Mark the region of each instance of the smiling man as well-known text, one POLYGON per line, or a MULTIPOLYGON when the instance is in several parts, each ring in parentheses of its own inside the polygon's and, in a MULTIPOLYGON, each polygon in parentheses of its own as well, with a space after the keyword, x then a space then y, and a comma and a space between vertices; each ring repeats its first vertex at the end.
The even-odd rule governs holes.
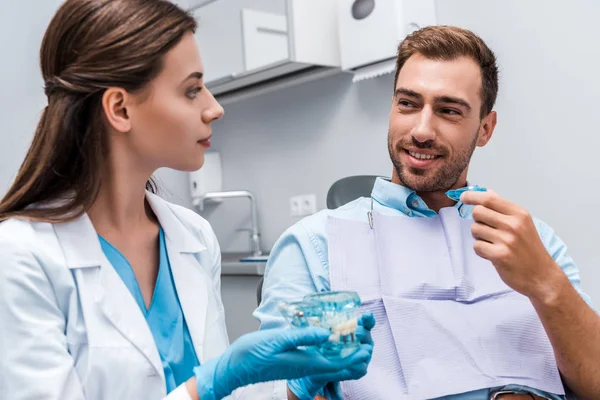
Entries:
MULTIPOLYGON (((325 210, 305 219, 288 229, 275 245, 266 270, 262 303, 254 314, 261 320, 261 330, 285 325, 277 307, 280 302, 298 300, 310 292, 353 290, 361 295, 364 309, 374 313, 377 322, 372 334, 376 345, 367 376, 358 381, 342 382, 341 389, 346 399, 442 399, 446 400, 511 399, 564 399, 570 391, 580 399, 600 399, 600 319, 591 307, 589 299, 580 289, 579 272, 564 244, 547 224, 532 218, 526 210, 492 192, 464 192, 459 202, 451 200, 445 192, 466 187, 469 163, 474 150, 489 143, 498 117, 493 108, 498 90, 498 71, 494 54, 481 39, 470 31, 454 27, 438 26, 421 29, 408 36, 399 46, 389 126, 388 146, 393 168, 391 181, 377 179, 370 198, 361 198, 335 210, 325 210)), ((340 387, 314 380, 288 381, 289 392, 304 400, 340 387)))

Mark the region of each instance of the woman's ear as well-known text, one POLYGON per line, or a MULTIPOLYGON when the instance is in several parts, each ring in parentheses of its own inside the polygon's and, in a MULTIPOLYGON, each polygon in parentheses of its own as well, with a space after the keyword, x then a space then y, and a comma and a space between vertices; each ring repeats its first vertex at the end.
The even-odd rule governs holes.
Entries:
POLYGON ((129 94, 124 89, 118 88, 109 88, 104 93, 102 97, 102 107, 107 121, 112 128, 121 133, 128 133, 131 129, 131 122, 127 110, 127 103, 130 99, 129 94))

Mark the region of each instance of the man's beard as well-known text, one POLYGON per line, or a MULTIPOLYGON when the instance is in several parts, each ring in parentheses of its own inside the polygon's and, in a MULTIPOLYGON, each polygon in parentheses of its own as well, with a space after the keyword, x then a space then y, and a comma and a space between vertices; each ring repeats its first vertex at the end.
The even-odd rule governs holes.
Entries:
MULTIPOLYGON (((444 160, 441 168, 437 170, 433 176, 426 176, 431 170, 413 168, 402 164, 398 155, 398 151, 404 151, 399 142, 397 150, 392 148, 391 135, 388 134, 388 148, 391 160, 397 175, 402 185, 410 189, 421 192, 446 191, 453 187, 469 164, 471 158, 477 143, 478 135, 476 135, 469 148, 456 153, 452 160, 444 160)), ((412 138, 412 145, 419 149, 430 149, 441 150, 440 153, 445 155, 444 149, 435 148, 431 141, 423 143, 419 142, 412 138)))

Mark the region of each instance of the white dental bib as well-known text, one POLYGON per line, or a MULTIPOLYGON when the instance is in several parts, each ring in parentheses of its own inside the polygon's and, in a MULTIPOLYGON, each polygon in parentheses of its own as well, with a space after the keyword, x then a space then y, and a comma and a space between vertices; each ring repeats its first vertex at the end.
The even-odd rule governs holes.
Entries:
POLYGON ((373 213, 372 229, 368 223, 330 217, 328 221, 328 237, 331 290, 349 290, 358 292, 362 299, 364 311, 372 311, 377 321, 372 333, 375 342, 373 358, 366 376, 360 380, 343 382, 342 387, 345 399, 429 399, 481 389, 514 384, 522 385, 561 395, 564 391, 552 348, 538 316, 528 298, 510 289, 501 279, 493 265, 475 254, 471 230, 472 220, 461 218, 456 208, 445 208, 434 218, 389 216, 373 213))

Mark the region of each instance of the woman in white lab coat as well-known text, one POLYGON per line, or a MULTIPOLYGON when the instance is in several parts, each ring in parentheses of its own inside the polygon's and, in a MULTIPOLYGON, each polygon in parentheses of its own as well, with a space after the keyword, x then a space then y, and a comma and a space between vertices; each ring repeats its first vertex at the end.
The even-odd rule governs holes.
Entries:
MULTIPOLYGON (((48 99, 31 146, 13 184, 0 204, 0 396, 5 400, 40 399, 58 400, 177 399, 221 399, 240 387, 260 382, 309 376, 315 391, 330 381, 360 378, 366 371, 372 349, 369 331, 373 324, 369 317, 359 330, 363 343, 360 350, 347 360, 333 361, 296 347, 321 343, 328 337, 326 330, 312 329, 263 331, 244 335, 229 348, 220 293, 220 249, 209 223, 190 210, 168 203, 156 195, 150 176, 157 168, 168 167, 185 172, 201 168, 206 149, 210 147, 211 123, 223 116, 223 110, 202 83, 203 66, 193 34, 196 21, 171 3, 161 0, 67 0, 54 17, 44 37, 41 50, 41 67, 48 99)), ((258 398, 254 391, 244 398, 258 398)))

